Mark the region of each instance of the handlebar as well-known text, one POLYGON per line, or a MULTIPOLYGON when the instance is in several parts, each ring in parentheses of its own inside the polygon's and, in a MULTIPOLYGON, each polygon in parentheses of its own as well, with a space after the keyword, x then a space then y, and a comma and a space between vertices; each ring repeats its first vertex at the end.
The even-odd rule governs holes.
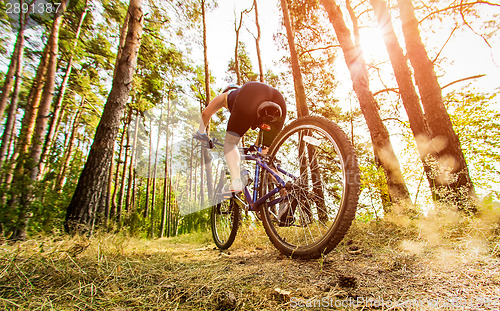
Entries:
POLYGON ((209 140, 204 139, 200 136, 195 134, 194 136, 193 134, 193 138, 201 142, 201 144, 200 145, 204 147, 209 149, 213 149, 216 146, 223 147, 223 144, 219 142, 218 142, 217 138, 211 138, 206 135, 206 136, 208 139, 209 140))
MULTIPOLYGON (((211 138, 207 136, 204 136, 209 139, 207 140, 205 139, 200 136, 195 134, 193 138, 201 142, 200 145, 201 146, 209 149, 213 149, 215 146, 222 147, 224 146, 224 144, 219 142, 219 140, 215 137, 211 138)), ((253 153, 260 155, 262 157, 266 157, 268 156, 260 152, 259 151, 259 147, 254 144, 248 147, 239 147, 239 148, 245 156, 246 155, 253 153)))

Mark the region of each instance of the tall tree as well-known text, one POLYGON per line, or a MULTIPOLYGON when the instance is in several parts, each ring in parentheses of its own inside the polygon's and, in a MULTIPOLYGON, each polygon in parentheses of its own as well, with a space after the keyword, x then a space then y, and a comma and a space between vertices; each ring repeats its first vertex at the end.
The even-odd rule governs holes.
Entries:
POLYGON ((288 44, 290 51, 292 70, 294 85, 298 117, 310 115, 307 106, 307 100, 302 76, 298 57, 295 45, 295 38, 290 19, 289 11, 288 7, 287 0, 281 0, 281 6, 283 14, 284 23, 287 33, 288 44))
POLYGON ((50 46, 48 63, 47 68, 46 79, 42 95, 38 109, 38 112, 30 150, 30 158, 27 162, 31 180, 36 180, 39 173, 39 169, 38 165, 42 152, 42 148, 44 140, 43 137, 46 130, 54 92, 55 82, 57 67, 57 62, 59 50, 59 32, 68 2, 68 0, 62 2, 58 9, 52 25, 51 33, 48 40, 48 45, 50 46))
POLYGON ((55 191, 61 191, 62 187, 63 187, 65 178, 68 170, 73 149, 76 138, 78 127, 79 122, 80 124, 80 119, 83 112, 85 101, 85 97, 83 97, 79 108, 75 115, 75 116, 72 122, 71 131, 68 142, 65 146, 62 161, 61 167, 56 179, 55 186, 55 191))
MULTIPOLYGON (((15 45, 10 59, 10 63, 8 69, 1 91, 0 96, 0 121, 3 117, 3 115, 7 105, 8 99, 10 95, 14 81, 14 76, 16 72, 16 68, 18 67, 17 62, 19 58, 18 55, 23 52, 24 46, 24 32, 27 19, 28 19, 29 13, 25 14, 20 9, 19 16, 19 27, 15 45)), ((25 1, 21 0, 19 4, 22 8, 25 1)))
POLYGON ((165 133, 166 137, 165 158, 165 165, 164 174, 165 176, 163 188, 163 200, 161 217, 160 226, 160 231, 159 238, 163 237, 165 232, 165 224, 167 228, 167 236, 169 236, 169 230, 170 221, 169 223, 170 207, 170 197, 171 187, 168 186, 171 177, 168 170, 169 166, 168 156, 169 154, 169 129, 171 113, 171 106, 170 97, 170 91, 167 95, 167 123, 165 133))
MULTIPOLYGON (((30 213, 29 211, 31 198, 33 190, 33 181, 38 177, 38 162, 40 158, 42 143, 42 138, 46 128, 47 122, 47 116, 49 112, 54 89, 58 50, 59 31, 67 4, 67 1, 63 1, 57 10, 51 29, 47 44, 49 55, 46 76, 46 80, 38 109, 30 150, 28 151, 25 146, 20 150, 14 174, 15 186, 11 191, 10 206, 14 205, 18 202, 19 208, 15 222, 12 239, 17 240, 24 240, 26 237, 26 227, 30 213)), ((30 135, 29 132, 24 135, 30 135)))
POLYGON ((129 18, 127 36, 119 59, 115 66, 116 73, 113 79, 113 85, 109 95, 99 124, 97 128, 94 140, 71 202, 68 207, 64 226, 67 232, 76 232, 82 225, 84 230, 90 230, 94 224, 96 217, 95 213, 96 207, 104 191, 110 163, 116 139, 120 125, 120 121, 126 106, 136 66, 137 58, 143 26, 142 0, 130 0, 127 14, 129 18))
POLYGON ((390 195, 393 202, 403 201, 409 203, 411 202, 408 190, 404 181, 398 160, 394 152, 390 139, 389 133, 381 119, 378 110, 378 105, 369 87, 368 73, 366 69, 366 65, 361 50, 352 42, 351 33, 345 24, 341 10, 334 0, 320 0, 327 13, 330 21, 334 29, 343 52, 346 63, 350 72, 354 90, 357 96, 370 133, 375 155, 377 156, 384 170, 386 177, 390 195))
MULTIPOLYGON (((22 62, 23 58, 24 36, 24 30, 28 18, 29 12, 26 13, 20 12, 20 23, 18 35, 11 61, 0 97, 0 120, 2 119, 5 106, 12 84, 10 80, 13 77, 10 77, 11 73, 11 66, 15 66, 14 78, 15 78, 14 88, 11 95, 11 102, 9 107, 7 119, 5 123, 0 150, 0 167, 2 167, 4 162, 8 155, 11 138, 15 123, 15 121, 18 105, 19 94, 21 85, 23 69, 22 62)), ((23 1, 21 1, 22 6, 23 1)))
POLYGON ((72 47, 72 52, 69 58, 64 75, 64 76, 59 88, 59 92, 55 103, 53 109, 50 123, 48 131, 46 135, 45 140, 39 162, 39 166, 38 170, 40 174, 41 177, 44 172, 45 166, 45 160, 49 152, 52 148, 54 135, 55 135, 60 112, 61 112, 62 104, 65 94, 70 75, 72 70, 74 59, 74 51, 77 47, 83 23, 86 17, 89 10, 88 7, 88 0, 87 0, 80 17, 77 28, 75 34, 75 38, 72 47))
POLYGON ((436 199, 442 199, 464 207, 464 197, 472 198, 475 194, 474 186, 470 177, 467 164, 462 151, 460 142, 455 132, 451 121, 444 104, 440 86, 438 82, 433 63, 429 58, 425 47, 420 36, 419 25, 415 15, 413 4, 411 0, 398 0, 404 38, 408 55, 415 74, 415 79, 432 137, 435 141, 439 141, 442 146, 442 150, 437 150, 439 167, 435 185, 445 193, 434 193, 436 199))
POLYGON ((247 9, 240 12, 240 15, 239 22, 235 15, 234 29, 236 36, 235 47, 234 51, 235 63, 235 69, 237 80, 237 84, 241 86, 242 82, 240 71, 239 56, 240 34, 241 28, 243 24, 243 18, 245 14, 249 13, 252 9, 252 8, 248 9, 247 9))
POLYGON ((400 45, 394 30, 389 10, 384 0, 371 0, 380 29, 382 29, 383 36, 386 47, 396 79, 403 104, 408 116, 410 126, 412 133, 416 140, 418 150, 428 182, 433 193, 435 192, 435 178, 432 172, 430 163, 432 154, 432 150, 430 149, 431 137, 430 131, 422 110, 419 97, 413 83, 412 74, 403 51, 400 45))
MULTIPOLYGON (((204 61, 205 83, 205 101, 204 106, 207 107, 211 99, 210 79, 210 75, 208 59, 207 31, 206 24, 206 0, 201 0, 202 10, 202 19, 203 39, 204 61)), ((207 189, 210 197, 213 193, 212 180, 212 171, 210 165, 204 165, 207 179, 207 189)), ((210 156, 206 148, 202 148, 202 153, 201 155, 205 164, 210 161, 210 156)), ((207 135, 210 131, 210 127, 208 123, 207 128, 207 135)), ((203 190, 203 176, 201 177, 202 188, 203 190)), ((201 197, 203 201, 203 191, 201 191, 201 197)), ((203 165, 199 166, 203 168, 203 165)))
POLYGON ((135 178, 134 173, 136 153, 138 133, 138 129, 140 116, 138 112, 134 115, 136 115, 135 119, 134 132, 133 143, 131 147, 131 153, 129 169, 128 175, 128 179, 129 185, 128 183, 125 205, 125 209, 127 212, 131 212, 132 208, 132 188, 133 182, 135 178))
POLYGON ((260 82, 264 82, 264 77, 263 66, 262 62, 260 46, 261 34, 261 30, 259 21, 259 17, 257 0, 254 0, 253 4, 255 12, 255 22, 257 30, 257 35, 255 38, 256 44, 256 48, 258 60, 259 72, 259 80, 260 82))

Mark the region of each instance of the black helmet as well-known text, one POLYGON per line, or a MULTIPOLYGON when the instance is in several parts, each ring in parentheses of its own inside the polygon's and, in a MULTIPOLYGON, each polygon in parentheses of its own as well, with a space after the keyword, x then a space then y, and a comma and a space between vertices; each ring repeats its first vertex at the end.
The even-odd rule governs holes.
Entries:
POLYGON ((282 115, 282 111, 280 106, 274 102, 269 101, 265 101, 261 103, 257 109, 257 117, 259 122, 268 123, 272 123, 278 120, 282 115))

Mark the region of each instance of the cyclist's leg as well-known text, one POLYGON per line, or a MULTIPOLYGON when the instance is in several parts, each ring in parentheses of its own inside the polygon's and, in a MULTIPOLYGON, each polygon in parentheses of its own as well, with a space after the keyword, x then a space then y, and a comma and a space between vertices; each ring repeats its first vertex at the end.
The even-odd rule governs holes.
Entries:
POLYGON ((240 154, 238 149, 238 145, 243 135, 257 122, 257 108, 260 101, 254 96, 250 96, 249 89, 249 85, 245 84, 239 91, 237 96, 233 103, 230 117, 228 121, 226 135, 224 143, 224 151, 225 157, 231 176, 233 190, 242 190, 243 186, 241 179, 241 163, 240 154))
POLYGON ((224 153, 227 164, 231 175, 232 183, 232 191, 242 191, 243 187, 243 184, 241 180, 241 171, 240 173, 241 161, 240 154, 237 146, 240 142, 241 136, 231 131, 227 131, 224 143, 224 153))

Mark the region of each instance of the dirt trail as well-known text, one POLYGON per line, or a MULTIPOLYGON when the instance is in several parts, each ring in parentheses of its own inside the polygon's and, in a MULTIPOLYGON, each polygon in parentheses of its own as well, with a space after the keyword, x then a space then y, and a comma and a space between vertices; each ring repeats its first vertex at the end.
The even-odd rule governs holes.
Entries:
POLYGON ((113 235, 106 235, 90 239, 76 238, 39 238, 12 246, 4 245, 0 246, 0 309, 82 310, 273 310, 301 308, 311 310, 330 308, 366 310, 436 310, 447 309, 500 310, 500 259, 489 241, 473 239, 446 240, 438 246, 422 236, 421 230, 409 230, 387 225, 354 226, 339 247, 321 260, 295 260, 282 256, 270 243, 261 228, 246 227, 241 229, 233 246, 227 251, 215 250, 209 233, 153 241, 113 235))

